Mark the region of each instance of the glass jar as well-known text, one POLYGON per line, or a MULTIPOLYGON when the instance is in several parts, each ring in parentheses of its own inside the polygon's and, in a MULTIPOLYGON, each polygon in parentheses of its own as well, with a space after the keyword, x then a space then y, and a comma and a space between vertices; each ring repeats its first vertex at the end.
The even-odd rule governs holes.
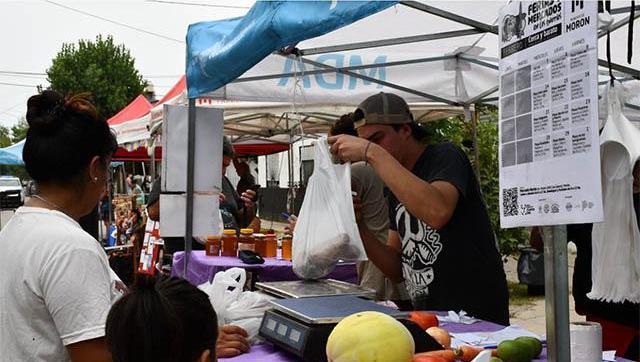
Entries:
POLYGON ((290 261, 292 260, 292 236, 287 234, 286 234, 282 236, 282 241, 281 239, 282 245, 282 259, 290 261))
POLYGON ((237 257, 238 245, 238 238, 236 232, 236 230, 232 229, 226 229, 223 231, 222 244, 222 249, 221 256, 232 256, 237 257))
POLYGON ((253 235, 255 243, 255 252, 259 255, 263 257, 265 257, 266 251, 266 239, 264 234, 258 233, 253 234, 253 235))
POLYGON ((275 258, 277 255, 277 243, 276 234, 269 234, 265 235, 265 255, 262 256, 264 257, 268 257, 275 258))
POLYGON ((217 235, 218 236, 208 236, 207 239, 205 246, 205 254, 208 256, 219 256, 222 244, 221 240, 221 236, 217 235))
POLYGON ((245 229, 241 229, 238 244, 238 251, 243 250, 248 250, 255 251, 255 241, 253 235, 253 229, 247 228, 245 229))

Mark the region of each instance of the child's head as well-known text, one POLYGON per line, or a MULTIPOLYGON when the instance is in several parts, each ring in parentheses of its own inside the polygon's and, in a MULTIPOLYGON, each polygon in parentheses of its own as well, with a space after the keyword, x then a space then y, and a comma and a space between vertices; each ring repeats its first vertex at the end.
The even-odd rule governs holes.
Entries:
POLYGON ((129 292, 112 306, 107 319, 106 328, 106 340, 114 362, 128 362, 132 361, 151 362, 177 361, 184 362, 204 362, 215 361, 215 347, 218 334, 217 317, 207 295, 203 292, 183 279, 176 278, 160 279, 139 275, 136 282, 129 292))

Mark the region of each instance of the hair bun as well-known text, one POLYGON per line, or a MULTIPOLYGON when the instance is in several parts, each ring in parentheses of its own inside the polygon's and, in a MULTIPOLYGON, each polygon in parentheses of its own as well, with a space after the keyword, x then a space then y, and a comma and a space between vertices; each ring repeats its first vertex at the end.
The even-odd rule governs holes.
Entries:
POLYGON ((59 117, 57 117, 57 113, 63 110, 65 104, 64 97, 58 92, 49 90, 45 90, 40 94, 30 97, 27 103, 27 110, 26 119, 30 127, 31 128, 37 131, 50 131, 56 128, 59 124, 59 117))

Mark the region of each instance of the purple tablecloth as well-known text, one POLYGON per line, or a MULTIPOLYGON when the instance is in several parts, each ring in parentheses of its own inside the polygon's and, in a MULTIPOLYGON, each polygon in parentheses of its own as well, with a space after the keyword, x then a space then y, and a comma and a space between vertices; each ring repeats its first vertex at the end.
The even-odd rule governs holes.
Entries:
MULTIPOLYGON (((256 274, 259 280, 263 282, 282 281, 290 281, 299 279, 293 272, 291 262, 274 258, 265 258, 265 264, 252 265, 244 264, 239 258, 233 257, 225 257, 221 256, 217 257, 206 256, 204 251, 193 251, 190 258, 186 277, 183 277, 195 285, 199 285, 206 282, 211 281, 217 272, 226 270, 233 267, 240 267, 256 274)), ((357 273, 355 263, 342 263, 337 265, 332 273, 327 277, 333 279, 340 280, 352 283, 357 283, 357 273)), ((177 252, 173 256, 172 276, 182 276, 184 265, 184 252, 177 252)))
MULTIPOLYGON (((297 357, 287 352, 281 350, 267 342, 262 344, 254 345, 249 353, 233 358, 219 358, 218 361, 239 362, 251 361, 274 362, 294 362, 301 361, 297 357)), ((469 325, 453 323, 444 323, 440 326, 452 333, 477 332, 492 332, 504 328, 504 326, 484 321, 469 325)), ((547 361, 546 354, 546 349, 544 349, 539 359, 532 361, 547 361)), ((622 362, 629 360, 618 357, 615 361, 622 362)))

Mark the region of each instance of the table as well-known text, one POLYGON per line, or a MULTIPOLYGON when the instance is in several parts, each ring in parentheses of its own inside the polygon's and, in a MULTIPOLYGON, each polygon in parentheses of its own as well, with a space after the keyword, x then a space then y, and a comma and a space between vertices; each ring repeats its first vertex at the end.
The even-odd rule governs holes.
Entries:
MULTIPOLYGON (((249 353, 232 358, 219 358, 218 361, 239 362, 259 361, 266 362, 297 362, 302 360, 289 353, 279 349, 270 344, 271 343, 265 343, 254 345, 249 353)), ((504 326, 485 321, 480 322, 469 325, 454 323, 442 323, 440 326, 452 333, 477 332, 492 332, 504 328, 504 326)), ((543 349, 540 358, 532 361, 547 361, 546 354, 546 349, 543 349)), ((616 358, 616 362, 624 362, 629 360, 620 357, 616 358)))
MULTIPOLYGON (((292 271, 292 262, 275 258, 265 258, 265 263, 253 265, 245 264, 237 257, 215 256, 206 256, 204 251, 199 250, 197 251, 192 251, 186 276, 184 278, 196 286, 212 280, 217 272, 226 270, 235 267, 243 268, 257 276, 260 282, 285 281, 289 281, 301 279, 292 271)), ((330 278, 357 284, 357 272, 355 263, 339 263, 334 270, 327 278, 330 278)), ((184 252, 176 252, 173 256, 172 276, 181 276, 184 266, 184 252)))

